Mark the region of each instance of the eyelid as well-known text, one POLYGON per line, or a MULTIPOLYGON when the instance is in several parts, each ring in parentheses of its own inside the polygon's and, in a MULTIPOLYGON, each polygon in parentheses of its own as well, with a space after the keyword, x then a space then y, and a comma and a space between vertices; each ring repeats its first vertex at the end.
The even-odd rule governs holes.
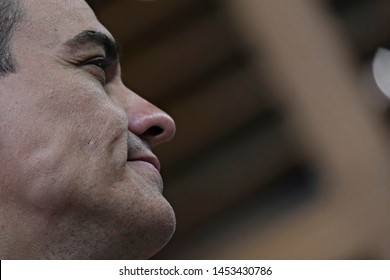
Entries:
POLYGON ((108 80, 108 75, 107 71, 110 66, 111 66, 112 62, 103 57, 98 57, 96 58, 90 59, 85 62, 82 63, 82 65, 89 68, 92 75, 93 74, 104 86, 107 82, 108 80))
POLYGON ((103 57, 99 57, 91 59, 90 59, 85 62, 84 61, 84 65, 94 65, 98 67, 104 69, 102 70, 106 69, 112 65, 112 62, 109 60, 103 57))
POLYGON ((100 68, 105 71, 112 65, 112 62, 107 60, 108 59, 102 58, 96 58, 98 59, 93 59, 86 62, 85 64, 88 65, 94 65, 100 68))
POLYGON ((117 73, 119 62, 119 60, 114 60, 101 54, 94 56, 89 56, 89 58, 80 59, 78 64, 82 67, 86 67, 91 74, 98 78, 99 81, 104 85, 110 82, 114 78, 117 73))

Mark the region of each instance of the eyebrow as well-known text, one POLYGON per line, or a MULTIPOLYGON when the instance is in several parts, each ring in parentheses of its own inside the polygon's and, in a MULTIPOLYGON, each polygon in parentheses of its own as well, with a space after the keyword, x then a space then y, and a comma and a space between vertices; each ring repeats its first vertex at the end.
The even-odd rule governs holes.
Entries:
POLYGON ((69 47, 74 48, 80 47, 91 43, 100 46, 104 48, 107 58, 111 60, 119 60, 119 46, 117 42, 102 32, 90 30, 85 30, 80 33, 71 39, 65 42, 65 45, 69 47))

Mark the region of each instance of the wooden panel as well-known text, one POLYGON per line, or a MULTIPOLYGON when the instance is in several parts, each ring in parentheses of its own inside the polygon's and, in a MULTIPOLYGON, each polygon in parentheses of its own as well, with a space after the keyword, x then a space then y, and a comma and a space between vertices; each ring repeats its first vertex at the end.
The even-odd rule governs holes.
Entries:
POLYGON ((209 222, 212 217, 239 202, 243 199, 256 193, 274 178, 298 162, 298 158, 292 151, 292 145, 286 136, 283 127, 275 124, 281 120, 271 121, 267 119, 263 120, 260 118, 253 122, 245 131, 241 131, 233 138, 209 149, 202 155, 195 156, 189 165, 181 167, 184 171, 177 169, 180 174, 166 181, 165 194, 174 207, 177 215, 178 225, 177 236, 183 235, 191 228, 209 222))
POLYGON ((151 29, 156 28, 156 24, 171 16, 176 12, 188 6, 188 4, 193 0, 169 0, 167 1, 110 1, 103 8, 96 11, 99 20, 103 22, 108 29, 113 32, 119 42, 123 43, 141 33, 151 29))
POLYGON ((258 88, 251 79, 246 72, 236 71, 236 72, 217 80, 213 83, 188 96, 185 92, 181 98, 177 98, 164 107, 176 121, 177 131, 175 138, 171 142, 167 143, 156 151, 163 165, 163 170, 169 169, 173 169, 181 165, 184 161, 209 145, 221 141, 224 137, 245 124, 263 111, 269 109, 271 105, 269 101, 261 95, 258 88))
MULTIPOLYGON (((238 21, 246 27, 242 29, 249 33, 253 44, 267 54, 267 60, 262 62, 262 67, 267 68, 270 79, 288 107, 295 125, 308 150, 317 161, 323 173, 321 200, 313 201, 316 206, 305 210, 309 213, 298 215, 295 219, 290 216, 285 226, 270 229, 273 233, 265 236, 253 233, 249 233, 254 238, 245 240, 240 244, 234 244, 234 248, 226 248, 226 256, 245 257, 245 250, 256 244, 258 253, 266 249, 266 258, 336 258, 350 256, 354 251, 365 250, 371 247, 378 251, 378 256, 388 256, 390 226, 388 222, 389 204, 389 172, 388 141, 379 117, 367 108, 357 78, 351 52, 338 32, 337 26, 326 13, 324 8, 309 0, 302 0, 291 2, 270 0, 259 2, 255 0, 241 1, 236 0, 232 11, 240 13, 238 21)), ((212 257, 216 249, 215 247, 203 256, 212 257)), ((248 251, 246 257, 251 258, 257 256, 248 251)))
POLYGON ((162 94, 174 88, 205 71, 213 65, 228 57, 232 52, 238 48, 228 31, 226 26, 220 18, 213 16, 208 16, 197 21, 187 29, 168 40, 144 50, 142 53, 123 62, 123 77, 130 87, 135 89, 143 96, 150 100, 154 100, 163 98, 162 94))
POLYGON ((351 2, 350 4, 345 6, 340 15, 340 19, 344 24, 346 30, 351 37, 355 47, 357 47, 363 57, 371 56, 378 46, 380 46, 384 44, 388 46, 390 42, 390 12, 388 0, 378 0, 374 1, 360 1, 356 3, 351 2))
POLYGON ((260 206, 254 207, 228 223, 219 224, 217 220, 212 226, 202 230, 201 234, 190 235, 192 246, 184 242, 174 249, 173 257, 180 259, 345 259, 354 258, 355 254, 370 255, 374 252, 374 258, 387 258, 383 251, 383 239, 387 237, 382 230, 364 227, 357 233, 355 224, 359 222, 354 209, 342 209, 338 206, 329 204, 324 209, 324 201, 313 200, 310 204, 302 205, 293 212, 275 216, 272 211, 266 211, 260 206), (342 216, 339 210, 344 210, 342 216))

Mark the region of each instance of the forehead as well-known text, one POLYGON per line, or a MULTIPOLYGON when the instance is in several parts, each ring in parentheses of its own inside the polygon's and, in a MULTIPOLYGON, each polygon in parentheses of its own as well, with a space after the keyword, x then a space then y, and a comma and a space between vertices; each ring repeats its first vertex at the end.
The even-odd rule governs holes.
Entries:
POLYGON ((99 31, 111 36, 107 30, 99 23, 94 13, 85 1, 81 0, 68 0, 64 1, 58 0, 19 0, 24 10, 24 17, 21 24, 19 26, 17 33, 21 35, 42 43, 46 46, 50 46, 65 42, 76 35, 85 30, 92 30, 99 31))

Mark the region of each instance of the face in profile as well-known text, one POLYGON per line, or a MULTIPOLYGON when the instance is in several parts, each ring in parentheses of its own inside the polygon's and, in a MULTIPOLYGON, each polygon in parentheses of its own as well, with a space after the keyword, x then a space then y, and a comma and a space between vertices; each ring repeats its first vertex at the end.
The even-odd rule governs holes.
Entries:
POLYGON ((169 116, 130 90, 122 83, 117 46, 112 36, 98 21, 89 6, 83 0, 19 0, 23 12, 10 40, 11 51, 16 64, 16 71, 0 79, 0 257, 31 259, 49 258, 62 259, 130 259, 149 258, 165 245, 172 236, 175 226, 175 217, 172 208, 162 195, 163 185, 159 170, 160 164, 151 150, 156 146, 172 138, 175 130, 174 123, 169 116))

